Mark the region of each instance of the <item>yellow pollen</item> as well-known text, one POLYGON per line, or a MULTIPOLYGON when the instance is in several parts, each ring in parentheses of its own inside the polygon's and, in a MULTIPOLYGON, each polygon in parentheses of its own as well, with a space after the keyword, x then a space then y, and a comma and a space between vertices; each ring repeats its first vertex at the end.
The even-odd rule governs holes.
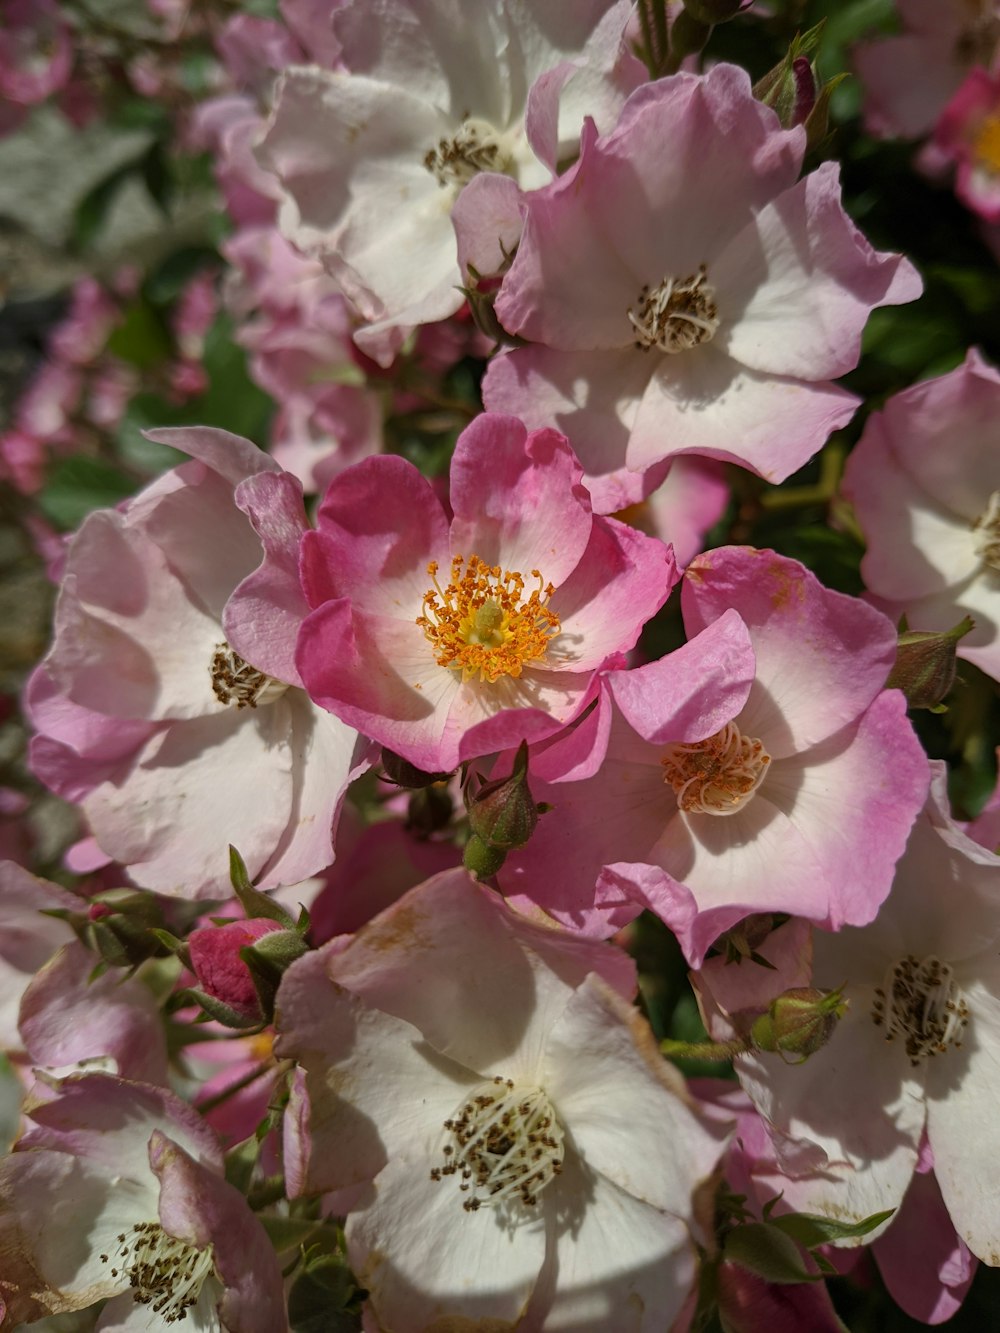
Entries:
POLYGON ((423 597, 423 612, 416 621, 433 647, 438 665, 461 671, 464 682, 477 675, 482 682, 494 683, 501 675, 520 677, 524 665, 543 658, 552 637, 560 631, 560 619, 546 605, 554 592, 553 585, 545 583, 538 569, 530 572, 539 585, 525 598, 525 581, 521 573, 487 565, 475 553, 467 559, 457 554, 451 561, 451 580, 443 590, 439 582, 437 561, 427 566, 433 585, 423 597))
POLYGON ((986 117, 978 127, 972 142, 973 155, 978 166, 992 174, 1000 175, 1000 113, 994 113, 986 117))
POLYGON ((743 737, 735 723, 730 722, 717 733, 699 742, 673 744, 660 760, 664 770, 664 781, 674 789, 680 809, 686 812, 719 815, 733 814, 747 803, 763 780, 771 761, 760 740, 743 737))

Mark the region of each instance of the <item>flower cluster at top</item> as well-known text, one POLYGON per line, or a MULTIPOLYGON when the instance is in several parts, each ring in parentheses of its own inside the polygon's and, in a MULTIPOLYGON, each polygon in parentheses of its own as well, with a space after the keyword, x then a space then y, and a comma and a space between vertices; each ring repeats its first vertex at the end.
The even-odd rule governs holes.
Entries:
MULTIPOLYGON (((781 7, 727 0, 282 0, 280 18, 203 9, 192 37, 180 4, 149 0, 156 44, 115 44, 133 86, 169 101, 187 77, 166 47, 212 37, 219 63, 176 138, 209 155, 230 223, 212 264, 77 278, 70 305, 0 437, 0 473, 57 588, 48 645, 23 684, 29 781, 64 801, 75 831, 47 861, 35 830, 20 843, 0 825, 0 1086, 15 1103, 0 1165, 0 1327, 141 1331, 491 1333, 835 1332, 858 1293, 876 1287, 915 1321, 939 1324, 960 1310, 979 1267, 1000 1267, 1000 811, 987 744, 1000 675, 1000 372, 978 345, 931 351, 919 379, 879 333, 940 290, 842 186, 835 130, 840 78, 823 77, 819 29, 794 35, 767 73, 723 57, 780 29, 781 7), (66 510, 65 491, 112 471, 116 493, 66 510), (244 423, 266 393, 276 408, 259 434, 244 423), (220 388, 235 354, 240 388, 220 388)), ((930 137, 921 172, 953 163, 972 245, 1000 218, 1000 13, 987 3, 900 1, 901 31, 856 46, 871 131, 930 137)), ((101 88, 98 32, 51 0, 14 0, 0 27, 0 80, 16 135, 42 99, 101 88)), ((5 818, 22 797, 0 787, 5 818)))

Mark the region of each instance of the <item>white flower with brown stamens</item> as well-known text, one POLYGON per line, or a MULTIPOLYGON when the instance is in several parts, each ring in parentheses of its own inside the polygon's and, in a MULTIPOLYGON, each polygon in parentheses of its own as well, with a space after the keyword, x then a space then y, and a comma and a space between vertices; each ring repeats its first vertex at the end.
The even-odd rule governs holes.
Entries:
POLYGON ((316 1192, 353 1188, 357 1206, 346 1225, 350 1258, 380 1327, 421 1331, 474 1323, 481 1327, 612 1328, 624 1309, 635 1311, 634 1329, 654 1333, 669 1326, 693 1280, 692 1191, 713 1169, 722 1145, 688 1103, 680 1079, 661 1057, 648 1026, 629 1002, 634 986, 634 966, 620 950, 530 923, 460 870, 443 873, 408 893, 341 948, 319 950, 291 966, 278 997, 279 1051, 298 1057, 306 1072, 310 1141, 303 1188, 316 1192))

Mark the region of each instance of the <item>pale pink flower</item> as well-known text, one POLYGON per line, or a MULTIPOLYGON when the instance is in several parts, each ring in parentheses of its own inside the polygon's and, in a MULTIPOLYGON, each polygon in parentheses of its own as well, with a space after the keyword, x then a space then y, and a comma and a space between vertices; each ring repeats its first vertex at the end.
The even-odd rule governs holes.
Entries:
POLYGON ((355 1190, 357 1204, 346 1225, 351 1266, 368 1292, 377 1326, 421 1331, 473 1321, 499 1328, 609 1328, 626 1309, 636 1331, 668 1328, 693 1279, 692 1190, 713 1169, 722 1136, 705 1125, 686 1098, 681 1080, 660 1055, 646 1023, 629 1004, 634 986, 633 963, 614 947, 574 939, 520 917, 462 871, 452 870, 412 890, 341 948, 336 942, 292 965, 279 990, 278 1053, 296 1055, 305 1068, 309 1103, 306 1191, 355 1190), (511 1146, 505 1151, 490 1133, 501 1114, 511 1146))
POLYGON ((865 90, 865 125, 872 134, 910 138, 922 137, 932 130, 938 117, 974 65, 990 66, 1000 44, 1000 12, 995 0, 897 0, 902 31, 897 35, 877 38, 855 46, 852 59, 865 90))
POLYGON ((29 105, 42 101, 67 83, 72 66, 73 50, 70 32, 54 0, 6 0, 0 32, 0 97, 15 103, 29 105))
POLYGON ((1000 373, 973 348, 957 369, 899 392, 870 417, 845 470, 844 487, 869 545, 860 572, 877 602, 895 621, 905 612, 911 630, 947 630, 969 614, 976 628, 957 643, 957 654, 1000 679, 1000 453, 997 448, 996 420, 1000 409, 1000 373))
MULTIPOLYGON (((933 1157, 925 1144, 903 1201, 888 1223, 863 1237, 848 1237, 823 1250, 841 1273, 850 1272, 864 1245, 869 1248, 894 1301, 911 1317, 927 1324, 940 1324, 953 1316, 962 1305, 978 1265, 957 1233, 946 1210, 933 1171, 933 1157)), ((730 1082, 702 1080, 691 1086, 703 1105, 717 1110, 719 1117, 737 1115, 736 1123, 724 1164, 725 1179, 733 1193, 747 1197, 750 1212, 759 1218, 767 1207, 771 1216, 809 1210, 810 1174, 807 1170, 789 1174, 782 1171, 768 1127, 744 1093, 730 1082)), ((849 1176, 840 1176, 842 1200, 849 1200, 849 1176)), ((834 1206, 826 1215, 842 1221, 840 1210, 834 1206)), ((789 1326, 789 1333, 798 1333, 803 1324, 789 1326)), ((801 1287, 778 1289, 785 1296, 801 1287)), ((772 952, 765 943, 763 956, 772 952)), ((759 1326, 747 1325, 756 1333, 759 1326)))
MULTIPOLYGON (((797 1180, 795 1202, 797 1208, 854 1221, 900 1205, 919 1163, 925 1133, 943 1201, 956 1231, 975 1256, 992 1265, 1000 1263, 995 1204, 1000 1183, 1000 1132, 993 1110, 1000 1092, 996 1035, 1000 1027, 1000 859, 970 840, 949 817, 944 764, 936 764, 930 796, 898 867, 893 890, 872 924, 831 934, 788 923, 760 946, 777 971, 707 962, 698 980, 714 1009, 728 1015, 744 1009, 758 1010, 785 987, 810 984, 825 990, 843 985, 849 1006, 826 1045, 799 1067, 772 1056, 741 1056, 735 1064, 743 1086, 772 1129, 777 1160, 797 1180)), ((711 1029, 720 1035, 729 1027, 715 1018, 711 1029)))
POLYGON ((213 1133, 193 1110, 162 1089, 98 1074, 64 1079, 53 1097, 27 1110, 29 1127, 0 1165, 0 1249, 5 1257, 0 1277, 0 1304, 14 1327, 42 1316, 82 1309, 108 1298, 96 1327, 103 1333, 151 1333, 181 1320, 195 1333, 282 1333, 287 1328, 280 1267, 265 1233, 241 1194, 224 1180, 222 1155, 213 1133))
POLYGON ((181 897, 225 897, 229 892, 227 843, 235 844, 264 888, 299 881, 330 864, 336 815, 353 768, 356 733, 313 704, 303 691, 293 658, 296 631, 306 608, 297 581, 298 542, 306 527, 300 485, 249 442, 216 430, 177 428, 152 435, 193 455, 193 460, 156 480, 119 510, 93 512, 71 543, 56 616, 55 642, 29 688, 28 704, 39 735, 31 746, 35 771, 58 792, 80 802, 99 846, 143 886, 181 897))
POLYGON ((972 70, 942 113, 935 130, 934 146, 943 155, 957 164, 955 192, 965 205, 990 224, 1000 223, 1000 69, 994 76, 981 68, 972 70))
POLYGON ((281 220, 287 235, 302 249, 319 253, 368 324, 357 341, 383 364, 390 363, 409 327, 447 317, 459 308, 461 276, 450 214, 461 191, 479 172, 511 177, 505 196, 543 184, 563 159, 576 152, 580 127, 587 113, 609 127, 627 94, 645 73, 622 39, 630 7, 621 0, 580 0, 554 8, 541 1, 483 0, 470 8, 451 0, 418 3, 414 0, 350 0, 336 9, 331 20, 345 69, 331 73, 313 66, 291 67, 280 82, 272 122, 257 156, 281 180, 288 197, 281 220))
POLYGON ((161 1010, 149 986, 112 968, 94 979, 95 954, 75 939, 61 947, 36 973, 21 998, 18 1026, 28 1059, 34 1067, 62 1073, 75 1068, 99 1067, 130 1079, 165 1085, 167 1078, 167 1049, 161 1010))
POLYGON ((611 512, 642 498, 663 479, 665 460, 687 452, 738 463, 777 483, 805 463, 853 413, 857 399, 829 382, 857 365, 865 321, 874 306, 912 300, 921 290, 916 271, 902 256, 876 253, 842 210, 837 164, 829 162, 797 184, 805 145, 804 129, 782 130, 775 113, 754 99, 746 72, 720 64, 703 76, 682 74, 644 86, 630 97, 616 128, 602 139, 589 124, 577 165, 549 186, 527 197, 523 237, 495 305, 503 326, 538 345, 510 350, 491 362, 482 388, 487 408, 518 413, 531 427, 552 426, 564 431, 582 460, 598 512, 611 512))
POLYGON ((283 468, 299 478, 308 492, 322 492, 334 475, 345 467, 380 449, 382 436, 380 400, 366 386, 351 338, 353 323, 347 303, 319 261, 299 254, 275 229, 246 227, 222 247, 231 267, 224 294, 226 305, 239 319, 237 339, 250 353, 250 374, 279 404, 272 430, 271 453, 283 468))
POLYGON ((383 456, 364 461, 333 479, 317 514, 317 530, 303 538, 302 583, 312 611, 300 632, 297 662, 312 699, 426 771, 449 771, 466 758, 551 734, 578 715, 592 699, 595 676, 608 661, 633 646, 644 623, 661 605, 677 575, 672 555, 663 544, 613 520, 593 517, 578 463, 562 436, 551 430, 529 433, 513 418, 484 413, 459 438, 451 466, 450 501, 454 517, 450 525, 430 483, 402 458, 383 456))
POLYGON ((927 791, 928 763, 905 715, 902 693, 882 689, 896 653, 892 623, 859 600, 825 589, 803 565, 770 552, 730 546, 697 556, 686 571, 681 602, 690 643, 659 661, 608 676, 617 713, 607 697, 575 734, 558 738, 531 763, 533 796, 552 804, 525 847, 510 854, 498 877, 506 892, 518 892, 577 929, 606 935, 648 906, 670 926, 694 965, 718 936, 748 914, 773 910, 801 915, 834 928, 871 921, 889 891, 894 869, 927 791))
POLYGON ((682 455, 672 461, 665 480, 640 503, 621 511, 617 516, 671 544, 678 564, 683 567, 704 549, 707 531, 724 515, 730 496, 723 464, 713 459, 682 455))
POLYGON ((74 939, 71 927, 63 920, 41 914, 47 909, 80 910, 80 900, 56 885, 36 877, 14 862, 0 861, 0 1051, 18 1051, 24 1048, 18 1028, 18 1017, 22 996, 36 974, 60 948, 74 939))

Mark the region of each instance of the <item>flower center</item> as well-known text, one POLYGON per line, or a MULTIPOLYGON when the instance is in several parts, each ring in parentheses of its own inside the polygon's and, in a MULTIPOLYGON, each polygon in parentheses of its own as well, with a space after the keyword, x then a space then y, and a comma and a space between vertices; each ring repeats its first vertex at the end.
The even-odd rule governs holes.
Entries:
POLYGON ((167 1324, 186 1320, 188 1309, 196 1305, 205 1281, 215 1273, 212 1247, 199 1249, 166 1233, 158 1222, 143 1222, 135 1225, 130 1232, 117 1235, 119 1247, 115 1253, 100 1255, 101 1262, 111 1265, 111 1277, 127 1277, 136 1303, 150 1306, 167 1324))
POLYGON ((463 682, 478 673, 481 681, 493 683, 502 675, 520 677, 523 665, 544 657, 551 637, 560 631, 560 619, 546 606, 555 589, 545 583, 539 570, 531 570, 531 575, 539 584, 524 601, 524 578, 519 572, 488 566, 473 553, 467 561, 459 554, 451 560, 451 580, 443 590, 437 578, 438 562, 430 562, 427 569, 434 585, 423 598, 423 613, 416 621, 433 647, 439 665, 462 671, 463 682))
POLYGON ((977 555, 988 565, 1000 571, 1000 490, 991 495, 984 511, 973 524, 975 548, 977 555))
POLYGON ((226 643, 216 645, 210 667, 212 689, 217 700, 224 705, 234 704, 239 709, 271 703, 286 692, 288 685, 271 677, 251 666, 226 643))
POLYGON ((971 143, 972 154, 977 167, 990 175, 1000 175, 1000 113, 995 113, 985 117, 980 123, 976 130, 971 143))
POLYGON ((747 804, 763 780, 771 760, 760 740, 743 736, 733 721, 716 733, 701 742, 674 744, 666 751, 660 761, 664 769, 664 781, 674 789, 679 808, 686 812, 729 816, 747 804))
POLYGON ((519 1087, 510 1080, 499 1077, 474 1089, 453 1117, 443 1123, 451 1139, 443 1148, 444 1164, 431 1170, 431 1180, 439 1181, 448 1176, 459 1176, 459 1190, 466 1195, 462 1207, 471 1213, 483 1206, 496 1206, 510 1199, 532 1208, 537 1203, 538 1195, 562 1170, 564 1155, 564 1135, 545 1092, 537 1087, 519 1087))
POLYGON ((426 152, 423 158, 423 165, 435 178, 441 187, 466 185, 480 171, 506 173, 512 165, 511 157, 502 144, 501 137, 490 123, 482 119, 466 117, 452 139, 442 138, 437 145, 426 152))
POLYGON ((960 1049, 969 1017, 968 1006, 955 982, 952 968, 931 954, 920 961, 911 954, 890 967, 883 988, 876 988, 871 1017, 876 1026, 885 1026, 886 1041, 891 1041, 900 1035, 904 1040, 904 1047, 912 1065, 918 1066, 926 1057, 945 1052, 950 1045, 960 1049))
POLYGON ((681 352, 712 339, 719 326, 714 287, 707 283, 707 268, 703 263, 696 272, 680 279, 665 278, 655 287, 643 286, 639 294, 638 313, 630 305, 626 314, 636 334, 636 347, 644 351, 654 347, 671 354, 681 352))

